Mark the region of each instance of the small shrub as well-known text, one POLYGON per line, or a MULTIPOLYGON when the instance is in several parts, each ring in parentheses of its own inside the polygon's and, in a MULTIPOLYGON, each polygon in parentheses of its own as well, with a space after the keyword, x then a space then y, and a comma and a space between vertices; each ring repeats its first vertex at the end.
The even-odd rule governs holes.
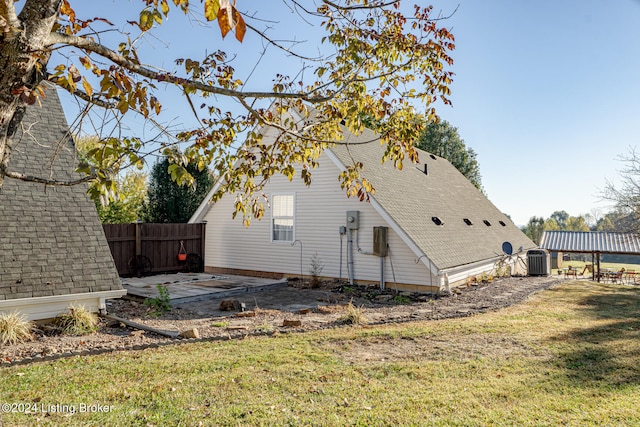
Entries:
POLYGON ((274 329, 273 325, 270 324, 265 320, 262 324, 256 327, 255 328, 256 331, 263 332, 272 332, 274 329))
POLYGON ((408 297, 403 295, 395 295, 392 300, 394 303, 401 304, 407 304, 411 303, 411 298, 408 297))
POLYGON ((230 322, 228 321, 216 321, 218 322, 213 322, 211 326, 213 327, 224 328, 228 327, 230 324, 230 322))
POLYGON ((356 288, 352 286, 346 285, 342 287, 342 292, 347 293, 352 293, 356 291, 356 288))
POLYGON ((33 323, 27 320, 25 316, 16 312, 11 313, 0 313, 0 342, 4 345, 11 345, 33 340, 33 323))
POLYGON ((367 324, 368 320, 363 312, 362 307, 356 307, 351 300, 346 307, 346 314, 338 319, 337 318, 337 323, 341 324, 362 325, 367 324))
POLYGON ((310 264, 311 266, 309 271, 312 277, 311 282, 311 288, 318 288, 321 284, 319 277, 322 272, 324 267, 322 261, 316 252, 311 258, 310 264))
POLYGON ((152 298, 145 298, 144 304, 152 308, 154 316, 159 316, 170 310, 170 299, 169 292, 167 286, 157 284, 158 293, 158 297, 152 298))
POLYGON ((77 336, 87 335, 97 331, 99 322, 96 314, 87 310, 82 306, 75 307, 71 306, 68 312, 62 314, 54 319, 54 325, 58 327, 62 334, 77 336))

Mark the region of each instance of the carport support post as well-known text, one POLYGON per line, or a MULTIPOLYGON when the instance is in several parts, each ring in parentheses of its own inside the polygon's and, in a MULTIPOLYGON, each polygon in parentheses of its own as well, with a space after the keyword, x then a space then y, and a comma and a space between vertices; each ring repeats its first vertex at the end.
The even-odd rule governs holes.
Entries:
POLYGON ((600 282, 601 275, 600 272, 600 252, 598 252, 596 253, 597 271, 597 282, 600 282))

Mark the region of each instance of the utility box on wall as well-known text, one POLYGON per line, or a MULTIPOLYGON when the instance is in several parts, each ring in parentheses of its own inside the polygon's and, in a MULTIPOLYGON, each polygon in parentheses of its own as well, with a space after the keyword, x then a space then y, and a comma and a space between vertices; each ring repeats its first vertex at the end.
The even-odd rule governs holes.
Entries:
POLYGON ((348 230, 357 230, 359 227, 359 211, 347 211, 346 220, 346 226, 348 230))
POLYGON ((381 257, 386 257, 388 250, 388 227, 381 226, 379 227, 373 227, 373 251, 374 255, 381 257))

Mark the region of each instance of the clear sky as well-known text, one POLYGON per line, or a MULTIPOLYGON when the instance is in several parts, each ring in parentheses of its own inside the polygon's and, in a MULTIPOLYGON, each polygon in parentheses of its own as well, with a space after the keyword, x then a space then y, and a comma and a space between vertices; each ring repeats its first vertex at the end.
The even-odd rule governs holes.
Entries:
POLYGON ((440 115, 456 127, 468 146, 476 151, 486 193, 493 203, 521 226, 532 216, 547 217, 556 210, 564 210, 573 216, 589 213, 596 209, 606 213, 608 205, 600 201, 599 194, 608 179, 615 182, 623 165, 618 158, 640 143, 640 0, 556 0, 524 1, 498 0, 458 0, 437 2, 436 8, 446 14, 460 5, 447 24, 457 38, 453 70, 456 74, 452 88, 453 108, 439 108, 440 115))
MULTIPOLYGON (((453 107, 439 106, 439 115, 456 127, 468 146, 476 151, 486 195, 518 225, 525 225, 531 216, 547 217, 556 210, 564 210, 573 215, 604 213, 609 209, 607 203, 600 201, 599 193, 607 180, 616 181, 623 163, 616 159, 640 143, 640 0, 544 0, 534 1, 492 0, 438 0, 433 6, 445 16, 455 12, 444 24, 457 37, 452 70, 456 73, 452 87, 453 107)), ((196 36, 168 24, 165 35, 147 40, 154 60, 170 70, 175 69, 174 59, 180 57, 200 58, 205 50, 227 49, 240 46, 239 55, 260 50, 260 41, 250 31, 241 47, 230 34, 220 46, 219 32, 208 29, 196 36)), ((71 3, 83 17, 103 16, 112 17, 114 10, 133 20, 141 2, 106 1, 71 3)), ((270 82, 275 72, 288 72, 267 53, 254 72, 246 71, 241 77, 254 89, 270 82)), ((183 108, 164 103, 173 124, 193 119, 183 108)), ((248 11, 258 8, 252 0, 237 0, 238 9, 248 11)), ((294 37, 303 40, 309 28, 293 28, 294 37)), ((237 58, 236 69, 244 59, 253 67, 256 58, 255 52, 249 59, 237 58)), ((279 11, 273 18, 288 23, 286 12, 279 11)), ((176 10, 171 19, 183 19, 176 10)), ((64 110, 72 110, 66 102, 64 110)))

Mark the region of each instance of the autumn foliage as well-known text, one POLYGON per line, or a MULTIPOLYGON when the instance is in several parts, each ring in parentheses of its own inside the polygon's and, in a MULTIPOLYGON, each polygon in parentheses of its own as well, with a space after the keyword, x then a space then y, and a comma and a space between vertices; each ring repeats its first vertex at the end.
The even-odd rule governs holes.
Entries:
MULTIPOLYGON (((152 124, 171 142, 153 143, 123 129, 116 139, 109 138, 80 169, 104 187, 105 194, 112 190, 114 165, 122 166, 122 160, 140 167, 152 153, 168 156, 173 164, 171 176, 181 184, 194 182, 185 166, 192 163, 202 170, 209 167, 223 180, 217 198, 225 192, 236 193, 236 212, 246 220, 264 213, 263 185, 276 173, 311 183, 318 158, 327 146, 344 143, 346 133, 361 134, 365 120, 379 136, 370 142, 386 146, 383 161, 391 161, 397 168, 418 160, 414 145, 427 121, 436 119, 435 106, 449 104, 454 36, 442 25, 447 20, 433 15, 433 7, 409 6, 405 1, 325 0, 311 4, 282 0, 283 7, 292 12, 285 17, 270 17, 271 2, 208 0, 193 3, 186 0, 141 0, 139 9, 124 23, 116 24, 110 16, 83 18, 76 11, 79 4, 71 0, 27 0, 19 13, 15 9, 19 3, 3 2, 0 8, 0 64, 6 72, 0 80, 0 125, 6 138, 0 140, 0 187, 4 178, 34 179, 11 171, 10 156, 13 132, 22 106, 35 102, 43 95, 41 81, 47 79, 77 97, 90 108, 101 108, 116 116, 139 115, 152 124), (185 23, 171 19, 176 13, 215 25, 210 39, 202 41, 202 58, 187 58, 178 51, 173 52, 177 69, 165 70, 139 49, 140 40, 169 25, 185 23), (295 58, 301 66, 295 70, 285 65, 262 90, 249 90, 240 75, 251 75, 247 70, 236 69, 228 51, 249 39, 259 41, 286 58, 295 58), (175 130, 163 123, 163 98, 170 86, 178 89, 190 105, 188 113, 197 119, 197 126, 175 130), (309 40, 305 46, 298 41, 307 34, 292 34, 288 40, 270 38, 271 26, 287 29, 292 18, 309 27, 309 40), (263 142, 264 128, 275 137, 275 142, 263 142), (233 32, 236 40, 224 37, 233 32)), ((364 199, 376 189, 359 176, 364 165, 354 161, 339 178, 347 194, 364 199)))

